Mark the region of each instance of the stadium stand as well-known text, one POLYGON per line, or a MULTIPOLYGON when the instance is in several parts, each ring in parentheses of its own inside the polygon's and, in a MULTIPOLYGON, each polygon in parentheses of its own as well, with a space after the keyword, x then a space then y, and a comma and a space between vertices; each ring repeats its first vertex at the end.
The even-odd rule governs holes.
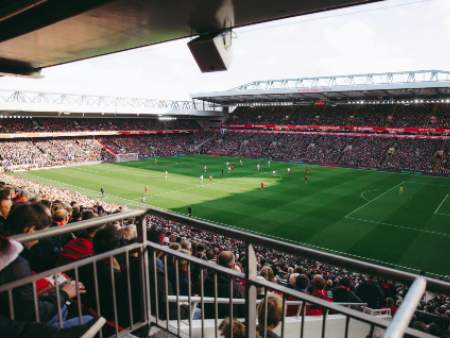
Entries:
POLYGON ((444 104, 426 105, 367 105, 350 105, 328 106, 321 108, 308 106, 258 107, 239 107, 231 114, 227 124, 245 124, 270 123, 296 125, 358 126, 387 127, 423 127, 446 128, 450 127, 448 105, 444 104))

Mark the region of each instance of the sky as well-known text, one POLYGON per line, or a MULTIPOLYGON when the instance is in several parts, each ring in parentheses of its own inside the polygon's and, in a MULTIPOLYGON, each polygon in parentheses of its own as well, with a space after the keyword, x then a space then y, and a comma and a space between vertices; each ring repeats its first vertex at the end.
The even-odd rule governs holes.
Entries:
POLYGON ((233 42, 233 57, 230 69, 225 72, 201 73, 191 55, 184 39, 46 69, 42 71, 43 79, 30 79, 11 77, 0 77, 0 89, 24 89, 51 92, 138 97, 185 100, 193 93, 225 90, 256 80, 290 78, 309 76, 334 75, 428 69, 450 70, 450 0, 390 0, 372 4, 276 21, 268 23, 250 26, 235 30, 233 42))

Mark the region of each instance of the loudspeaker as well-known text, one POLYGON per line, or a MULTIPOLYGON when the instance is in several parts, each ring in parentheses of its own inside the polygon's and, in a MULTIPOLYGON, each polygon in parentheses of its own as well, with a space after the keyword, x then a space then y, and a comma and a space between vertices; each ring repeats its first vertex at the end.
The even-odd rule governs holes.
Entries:
POLYGON ((213 34, 202 35, 188 42, 188 46, 194 58, 202 72, 210 72, 227 70, 231 61, 232 30, 231 29, 219 33, 213 34))

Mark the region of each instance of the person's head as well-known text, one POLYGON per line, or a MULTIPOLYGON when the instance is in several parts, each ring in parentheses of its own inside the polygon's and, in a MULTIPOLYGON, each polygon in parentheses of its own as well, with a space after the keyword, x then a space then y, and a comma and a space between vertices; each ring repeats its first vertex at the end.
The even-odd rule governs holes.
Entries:
POLYGON ((299 273, 293 273, 289 275, 288 280, 288 284, 291 286, 289 287, 295 288, 296 286, 296 282, 297 278, 299 275, 299 273))
POLYGON ((326 287, 327 289, 331 289, 332 288, 334 284, 332 279, 327 279, 326 282, 326 287))
POLYGON ((207 260, 214 260, 215 258, 215 251, 211 248, 206 251, 206 256, 207 260))
POLYGON ((186 239, 182 239, 180 242, 181 248, 187 251, 191 251, 191 243, 190 241, 186 239))
POLYGON ((46 199, 42 199, 44 200, 40 200, 40 203, 44 205, 48 208, 50 209, 51 207, 51 201, 50 201, 46 199))
POLYGON ((219 255, 217 259, 217 263, 222 266, 225 267, 232 269, 234 268, 235 264, 235 258, 234 254, 230 251, 222 251, 219 255))
POLYGON ((271 282, 275 282, 275 277, 272 268, 268 266, 265 266, 261 269, 260 274, 263 278, 264 276, 264 279, 271 282))
POLYGON ((295 288, 298 290, 302 291, 306 290, 309 286, 310 282, 309 277, 305 274, 299 274, 296 279, 296 283, 295 288))
POLYGON ((225 318, 220 324, 219 327, 220 334, 225 338, 245 338, 246 336, 246 328, 244 324, 238 320, 236 319, 225 318))
POLYGON ((195 243, 195 250, 193 250, 197 253, 205 253, 206 249, 204 245, 201 243, 195 243))
POLYGON ((387 297, 385 300, 386 306, 390 307, 394 305, 394 301, 391 297, 387 297))
POLYGON ((30 194, 26 191, 21 189, 17 190, 16 191, 15 198, 15 202, 18 203, 24 203, 28 202, 29 198, 30 198, 30 194))
POLYGON ((120 246, 121 234, 120 230, 119 230, 113 225, 108 225, 96 232, 93 242, 94 252, 97 254, 99 254, 116 249, 120 246))
POLYGON ((264 299, 261 302, 257 307, 258 323, 261 328, 263 328, 265 322, 268 330, 270 331, 277 327, 281 319, 283 312, 282 299, 279 295, 270 292, 267 296, 267 312, 265 307, 266 303, 264 299), (266 313, 268 314, 266 318, 266 313))
POLYGON ((169 248, 173 250, 178 251, 181 249, 180 245, 177 243, 173 243, 173 242, 169 244, 169 248))
POLYGON ((312 286, 317 290, 322 290, 325 288, 326 284, 326 282, 324 278, 319 274, 315 274, 312 281, 312 286))
POLYGON ((15 197, 15 190, 13 189, 9 186, 3 186, 0 193, 1 196, 4 196, 10 199, 16 198, 15 197))
POLYGON ((65 206, 61 204, 58 205, 52 208, 52 215, 53 221, 56 225, 61 226, 63 226, 68 223, 70 216, 70 215, 65 206))
MULTIPOLYGON (((51 218, 49 210, 43 205, 39 203, 24 203, 16 206, 12 209, 7 219, 5 226, 5 230, 8 235, 14 235, 28 233, 47 228, 51 223, 51 218)), ((23 244, 28 248, 30 248, 39 242, 35 240, 23 244)))
POLYGON ((0 194, 0 215, 5 219, 7 218, 10 212, 12 205, 12 200, 11 200, 9 192, 5 192, 3 190, 0 194))
POLYGON ((88 210, 84 210, 81 214, 81 219, 84 220, 92 219, 93 218, 98 217, 98 216, 93 210, 87 209, 88 210))

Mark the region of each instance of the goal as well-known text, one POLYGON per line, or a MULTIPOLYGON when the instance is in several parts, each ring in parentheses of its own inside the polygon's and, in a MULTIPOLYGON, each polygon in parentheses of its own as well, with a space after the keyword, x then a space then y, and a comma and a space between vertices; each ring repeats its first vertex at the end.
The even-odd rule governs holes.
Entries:
POLYGON ((130 161, 134 161, 139 159, 139 154, 137 153, 120 153, 116 155, 115 160, 117 162, 123 162, 130 161))

